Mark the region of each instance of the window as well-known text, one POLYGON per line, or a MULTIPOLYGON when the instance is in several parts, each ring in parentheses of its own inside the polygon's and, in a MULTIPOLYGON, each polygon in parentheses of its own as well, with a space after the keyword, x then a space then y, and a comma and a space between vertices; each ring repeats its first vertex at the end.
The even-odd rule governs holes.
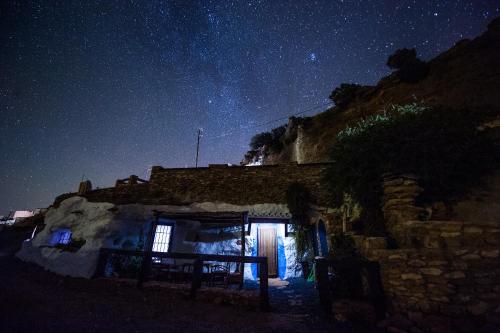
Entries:
POLYGON ((170 248, 171 239, 173 226, 171 225, 158 225, 156 228, 153 244, 152 251, 155 252, 168 252, 170 248))
POLYGON ((63 231, 62 233, 61 231, 60 237, 58 243, 59 244, 69 244, 71 240, 71 232, 69 231, 63 231))
POLYGON ((70 229, 58 229, 53 232, 51 237, 50 244, 51 246, 62 245, 68 245, 71 241, 72 233, 70 229))
POLYGON ((295 234, 295 225, 293 223, 287 222, 285 225, 285 237, 289 237, 295 234))

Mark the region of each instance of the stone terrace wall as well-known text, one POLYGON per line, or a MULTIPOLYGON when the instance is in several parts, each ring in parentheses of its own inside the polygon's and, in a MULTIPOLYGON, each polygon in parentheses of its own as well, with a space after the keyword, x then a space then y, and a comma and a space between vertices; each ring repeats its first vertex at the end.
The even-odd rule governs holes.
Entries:
POLYGON ((287 164, 249 167, 241 166, 214 165, 203 168, 191 168, 165 169, 161 167, 153 167, 150 180, 150 189, 153 197, 169 197, 176 201, 184 203, 197 202, 213 202, 217 201, 241 205, 246 204, 269 203, 286 203, 285 194, 288 187, 291 183, 296 182, 303 184, 309 189, 316 204, 322 206, 326 206, 327 202, 326 192, 322 186, 322 175, 328 164, 324 163, 312 164, 305 164, 289 163, 287 164))
POLYGON ((469 222, 445 221, 408 221, 406 225, 406 237, 415 247, 392 250, 380 250, 364 247, 364 255, 380 263, 382 281, 389 305, 392 313, 401 313, 407 316, 407 326, 414 325, 425 331, 454 332, 474 332, 482 330, 500 330, 500 224, 481 224, 469 222))
MULTIPOLYGON (((496 206, 500 187, 494 186, 487 191, 482 190, 467 200, 475 203, 467 205, 472 207, 477 211, 488 209, 488 214, 436 214, 433 210, 429 216, 428 211, 416 206, 416 199, 422 190, 413 176, 384 177, 384 201, 383 210, 388 230, 397 241, 398 249, 382 249, 385 244, 383 239, 358 236, 353 237, 360 252, 369 259, 379 262, 381 277, 390 311, 394 316, 404 315, 397 320, 386 323, 386 327, 395 327, 404 331, 413 331, 417 329, 429 332, 500 332, 500 215, 489 206, 496 206), (418 221, 421 217, 426 218, 443 215, 447 220, 436 220, 418 221), (467 221, 450 220, 450 216, 456 218, 468 216, 467 221)), ((490 180, 488 184, 498 184, 490 180)))
MULTIPOLYGON (((328 163, 306 164, 289 163, 279 165, 243 167, 239 166, 216 165, 200 168, 185 168, 167 169, 157 166, 153 167, 149 183, 129 184, 120 184, 111 188, 98 189, 82 194, 91 202, 108 202, 119 204, 141 203, 146 204, 165 204, 180 205, 204 202, 223 202, 238 205, 245 205, 271 203, 286 203, 285 196, 288 186, 292 183, 297 182, 306 186, 311 193, 315 205, 327 207, 327 196, 322 184, 323 171, 328 167, 328 163)), ((60 202, 78 194, 76 193, 67 193, 55 198, 54 206, 58 206, 60 202)))

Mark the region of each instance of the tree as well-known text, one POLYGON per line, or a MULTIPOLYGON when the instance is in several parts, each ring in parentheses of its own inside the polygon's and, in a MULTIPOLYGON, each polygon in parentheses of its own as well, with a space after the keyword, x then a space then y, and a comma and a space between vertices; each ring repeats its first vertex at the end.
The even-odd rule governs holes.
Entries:
POLYGON ((347 83, 342 83, 341 85, 333 90, 329 97, 337 106, 342 108, 345 107, 355 99, 363 89, 363 85, 347 83))
POLYGON ((252 137, 251 141, 250 146, 253 150, 257 150, 263 147, 270 151, 275 153, 280 152, 283 147, 281 140, 282 136, 286 133, 286 125, 284 125, 273 129, 272 128, 271 132, 266 132, 260 133, 252 137))
POLYGON ((387 65, 392 69, 398 69, 397 73, 397 77, 403 82, 408 83, 415 83, 421 80, 427 76, 428 72, 428 68, 427 64, 423 61, 417 58, 416 48, 409 49, 404 48, 396 51, 390 56, 387 61, 387 65))
POLYGON ((273 139, 273 135, 269 132, 262 132, 264 133, 260 133, 253 136, 250 143, 250 147, 254 150, 256 150, 265 146, 269 146, 272 143, 273 139))

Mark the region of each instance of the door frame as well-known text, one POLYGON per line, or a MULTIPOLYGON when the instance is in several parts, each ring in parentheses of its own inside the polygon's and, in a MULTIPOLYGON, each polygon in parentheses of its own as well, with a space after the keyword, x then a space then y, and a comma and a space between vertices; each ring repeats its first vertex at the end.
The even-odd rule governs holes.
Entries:
MULTIPOLYGON (((279 276, 279 267, 278 258, 279 260, 278 251, 278 231, 276 227, 269 227, 265 226, 267 227, 259 227, 257 230, 257 256, 261 256, 259 249, 260 249, 260 230, 263 229, 267 229, 274 230, 275 238, 275 274, 268 274, 269 279, 270 278, 275 278, 279 276)), ((270 272, 269 268, 268 267, 268 272, 270 272)), ((269 266, 269 261, 268 264, 269 266)))

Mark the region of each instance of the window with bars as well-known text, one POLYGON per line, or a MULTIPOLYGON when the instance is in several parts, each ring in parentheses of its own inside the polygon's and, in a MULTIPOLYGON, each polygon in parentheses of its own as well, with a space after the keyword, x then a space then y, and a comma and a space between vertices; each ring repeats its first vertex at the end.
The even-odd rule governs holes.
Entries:
POLYGON ((154 238, 152 250, 154 252, 168 252, 170 248, 171 238, 172 237, 173 225, 157 225, 154 238))
POLYGON ((59 239, 58 244, 69 244, 71 240, 71 235, 73 234, 69 231, 62 231, 59 239))
POLYGON ((51 238, 49 244, 52 246, 61 245, 67 245, 71 243, 71 241, 72 233, 70 229, 62 228, 64 229, 56 229, 56 230, 52 232, 51 238))

